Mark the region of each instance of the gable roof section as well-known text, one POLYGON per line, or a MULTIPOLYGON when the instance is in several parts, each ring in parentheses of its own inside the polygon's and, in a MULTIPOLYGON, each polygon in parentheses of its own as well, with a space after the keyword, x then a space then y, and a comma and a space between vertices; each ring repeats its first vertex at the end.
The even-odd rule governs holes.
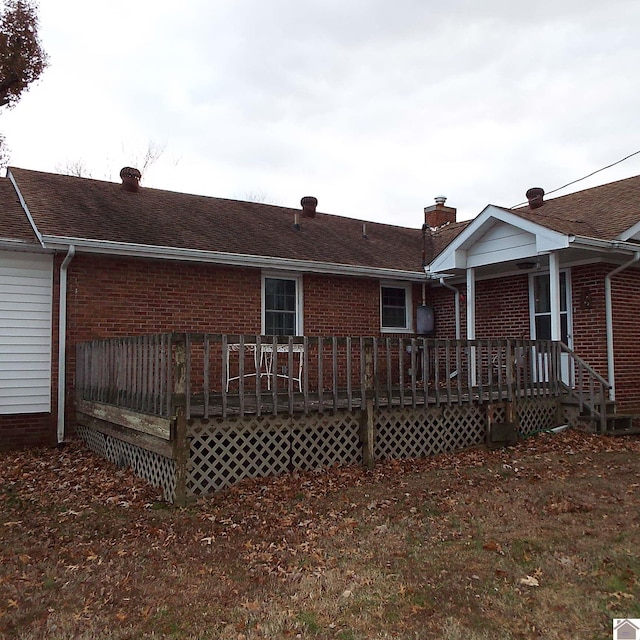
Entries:
POLYGON ((538 253, 568 247, 568 239, 566 235, 517 216, 513 212, 489 204, 436 258, 429 266, 429 272, 436 273, 481 266, 518 259, 538 253))
POLYGON ((533 210, 529 208, 508 209, 489 205, 439 252, 427 269, 433 273, 493 264, 530 257, 542 253, 565 248, 579 239, 587 244, 603 244, 640 240, 640 175, 546 201, 542 207, 533 210))
POLYGON ((422 234, 420 229, 412 229, 320 213, 313 218, 302 217, 300 210, 264 204, 193 195, 142 187, 136 194, 122 190, 120 184, 15 168, 9 168, 45 242, 83 240, 87 248, 138 247, 141 255, 149 248, 168 248, 176 258, 187 252, 207 252, 287 261, 345 265, 356 268, 395 271, 422 277, 422 234), (294 214, 299 214, 300 232, 294 229, 294 214), (366 226, 366 239, 363 235, 363 222, 366 226))

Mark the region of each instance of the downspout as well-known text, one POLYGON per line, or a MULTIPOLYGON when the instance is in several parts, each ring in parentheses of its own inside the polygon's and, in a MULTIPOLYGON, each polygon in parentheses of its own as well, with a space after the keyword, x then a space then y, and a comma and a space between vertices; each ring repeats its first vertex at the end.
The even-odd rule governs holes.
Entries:
POLYGON ((612 402, 615 401, 615 376, 614 353, 613 317, 612 306, 612 298, 611 281, 614 276, 621 272, 640 260, 640 252, 636 252, 633 258, 626 263, 618 267, 605 276, 605 308, 606 330, 607 356, 609 392, 609 398, 612 402))
POLYGON ((441 285, 455 293, 455 322, 456 340, 461 340, 461 332, 460 309, 460 291, 455 287, 446 283, 444 277, 440 277, 439 281, 441 285))
POLYGON ((58 349, 58 386, 57 405, 58 409, 57 420, 57 439, 58 445, 64 444, 65 434, 65 402, 66 380, 66 335, 67 313, 67 270, 69 265, 75 254, 75 249, 74 245, 69 245, 68 251, 60 269, 59 296, 58 349))

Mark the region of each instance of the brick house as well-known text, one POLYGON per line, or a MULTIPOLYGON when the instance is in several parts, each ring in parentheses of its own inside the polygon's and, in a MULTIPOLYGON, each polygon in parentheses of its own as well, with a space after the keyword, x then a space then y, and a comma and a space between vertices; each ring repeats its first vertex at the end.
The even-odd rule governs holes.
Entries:
POLYGON ((415 309, 422 299, 422 231, 317 213, 315 198, 303 198, 303 210, 140 188, 134 171, 119 184, 12 168, 0 183, 0 290, 7 295, 0 303, 0 449, 63 439, 65 415, 73 404, 75 344, 82 340, 175 331, 262 334, 354 335, 413 334, 415 309), (65 386, 57 386, 57 378, 64 369, 65 386))
POLYGON ((640 309, 636 261, 640 255, 640 177, 548 201, 538 208, 509 210, 490 205, 472 222, 456 223, 456 212, 441 200, 425 210, 425 225, 420 229, 398 227, 316 212, 316 198, 303 198, 301 210, 143 188, 136 170, 122 170, 122 184, 10 168, 0 187, 0 449, 63 440, 73 401, 76 343, 89 339, 177 331, 225 333, 359 336, 416 335, 419 308, 434 308, 436 337, 529 336, 564 340, 614 384, 615 399, 628 410, 640 411, 640 398, 635 389, 633 364, 640 348, 633 319, 640 309))

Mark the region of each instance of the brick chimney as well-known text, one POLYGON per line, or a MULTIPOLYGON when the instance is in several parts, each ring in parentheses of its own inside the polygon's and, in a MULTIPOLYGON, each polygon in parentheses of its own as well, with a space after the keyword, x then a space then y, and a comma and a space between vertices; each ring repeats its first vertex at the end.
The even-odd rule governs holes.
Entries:
POLYGON ((456 223, 456 217, 457 209, 455 208, 445 206, 446 197, 442 196, 436 196, 435 199, 436 204, 428 207, 424 207, 425 220, 425 224, 432 229, 438 228, 446 224, 452 223, 456 223))

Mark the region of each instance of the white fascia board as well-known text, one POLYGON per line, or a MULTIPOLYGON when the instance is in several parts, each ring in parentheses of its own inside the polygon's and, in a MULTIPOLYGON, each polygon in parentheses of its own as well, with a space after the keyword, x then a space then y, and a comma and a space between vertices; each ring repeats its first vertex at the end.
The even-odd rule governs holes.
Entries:
POLYGON ((7 170, 7 176, 10 180, 15 190, 22 208, 40 244, 44 247, 42 236, 36 225, 34 220, 14 177, 10 170, 7 170))
POLYGON ((569 247, 569 236, 551 230, 544 226, 525 219, 507 210, 492 205, 488 205, 447 247, 427 268, 427 272, 439 273, 454 269, 467 269, 467 250, 497 222, 502 222, 532 234, 536 237, 536 250, 542 253, 569 247))
POLYGON ((423 273, 410 271, 352 265, 299 260, 266 256, 261 256, 178 248, 67 237, 43 235, 44 246, 50 249, 65 250, 71 245, 75 246, 77 252, 112 255, 116 256, 150 258, 197 262, 230 266, 261 268, 281 269, 297 272, 318 273, 336 275, 398 279, 406 281, 424 282, 425 277, 423 273))
POLYGON ((639 221, 628 229, 619 235, 616 239, 623 241, 627 241, 631 239, 640 240, 640 221, 639 221))

